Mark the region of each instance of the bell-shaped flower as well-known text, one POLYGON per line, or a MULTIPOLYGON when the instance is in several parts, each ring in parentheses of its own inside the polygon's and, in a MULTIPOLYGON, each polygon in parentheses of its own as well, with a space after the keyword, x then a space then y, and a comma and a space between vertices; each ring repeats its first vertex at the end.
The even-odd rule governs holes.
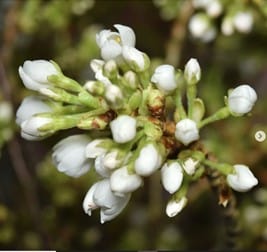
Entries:
POLYGON ((201 69, 199 64, 197 60, 197 59, 192 58, 186 63, 184 73, 184 77, 188 84, 193 85, 197 83, 200 80, 201 76, 201 69))
POLYGON ((19 125, 23 124, 21 123, 27 120, 36 114, 48 112, 51 112, 52 110, 50 106, 40 97, 36 96, 29 96, 25 98, 24 98, 16 113, 16 123, 19 125))
POLYGON ((210 18, 206 14, 202 13, 197 13, 192 16, 189 21, 189 30, 193 37, 197 39, 199 39, 204 42, 208 42, 212 41, 215 37, 217 32, 216 33, 216 29, 212 26, 210 18))
POLYGON ((228 105, 230 112, 234 115, 240 116, 249 112, 250 112, 255 103, 257 99, 257 95, 254 89, 250 87, 251 86, 244 84, 246 85, 241 85, 234 89, 230 94, 228 98, 228 105))
POLYGON ((52 75, 57 75, 58 71, 54 65, 50 62, 45 60, 36 60, 32 61, 26 60, 21 68, 21 65, 19 68, 19 74, 26 88, 33 90, 38 91, 40 88, 49 86, 50 84, 47 78, 52 75))
POLYGON ((78 135, 73 135, 66 138, 62 140, 53 147, 52 159, 55 165, 59 171, 64 173, 69 176, 75 177, 79 177, 89 171, 92 164, 92 160, 88 160, 86 157, 85 152, 86 147, 90 141, 90 138, 84 134, 78 135))
POLYGON ((124 46, 122 51, 122 55, 125 60, 134 71, 139 72, 145 71, 148 67, 149 67, 150 63, 148 56, 144 53, 133 47, 125 46, 124 46))
POLYGON ((107 167, 105 166, 104 162, 105 154, 103 154, 101 155, 97 157, 96 156, 95 163, 95 169, 98 174, 105 178, 106 178, 110 177, 111 173, 111 170, 107 167))
POLYGON ((135 34, 133 30, 130 27, 118 24, 114 25, 114 27, 120 32, 113 32, 109 30, 103 30, 99 33, 96 36, 96 41, 98 45, 101 50, 101 54, 102 58, 106 61, 111 59, 115 59, 120 56, 122 52, 122 48, 125 46, 134 47, 135 45, 135 34))
POLYGON ((52 134, 54 132, 51 130, 42 130, 41 128, 50 124, 53 122, 52 118, 39 116, 35 115, 37 116, 33 116, 27 120, 22 122, 21 125, 21 135, 24 139, 32 141, 40 140, 52 134))
POLYGON ((143 176, 148 176, 155 172, 160 166, 162 161, 162 158, 160 154, 156 148, 153 144, 148 144, 142 148, 137 159, 135 160, 134 167, 137 174, 143 176))
POLYGON ((110 181, 107 179, 95 183, 97 184, 93 194, 93 201, 95 205, 101 208, 100 217, 101 217, 101 221, 102 225, 105 222, 115 218, 115 217, 121 213, 121 212, 125 207, 129 201, 131 194, 126 194, 120 197, 115 195, 112 191, 110 185, 110 181))
POLYGON ((110 181, 111 189, 114 193, 116 195, 121 196, 123 195, 134 191, 142 185, 143 181, 141 177, 139 175, 135 174, 130 174, 128 171, 127 166, 125 166, 123 167, 118 169, 113 172, 110 178, 110 181))
POLYGON ((252 30, 253 24, 253 16, 251 12, 247 11, 239 11, 233 18, 233 23, 237 31, 241 32, 242 33, 248 33, 252 30))
POLYGON ((258 184, 258 180, 257 179, 250 170, 249 167, 246 166, 241 164, 237 164, 233 166, 236 173, 227 175, 227 183, 228 183, 230 187, 239 192, 245 192, 249 190, 258 184))
POLYGON ((181 186, 183 179, 183 172, 182 168, 178 162, 173 162, 169 164, 167 163, 165 163, 161 169, 161 178, 164 189, 170 193, 171 194, 177 191, 178 191, 181 186))
POLYGON ((176 124, 176 128, 175 135, 176 139, 178 140, 185 145, 187 145, 194 141, 198 140, 199 138, 199 131, 196 124, 193 120, 187 118, 180 121, 176 124))
POLYGON ((166 207, 166 213, 168 217, 173 217, 177 215, 186 205, 188 200, 187 199, 186 197, 182 197, 179 201, 173 200, 169 201, 166 207))
POLYGON ((156 68, 151 78, 151 82, 155 83, 158 88, 163 91, 168 92, 172 91, 173 90, 177 87, 177 83, 175 79, 175 70, 173 66, 165 64, 166 65, 161 65, 156 68))
POLYGON ((136 119, 130 116, 126 115, 121 115, 117 117, 117 118, 110 122, 110 127, 114 141, 118 143, 125 143, 130 141, 133 140, 136 134, 136 119))
POLYGON ((92 141, 86 146, 86 151, 85 149, 86 154, 85 154, 87 158, 96 158, 96 157, 106 153, 109 150, 101 146, 107 141, 104 139, 96 139, 92 141))
POLYGON ((86 195, 83 201, 83 206, 84 212, 90 216, 91 216, 92 209, 93 210, 94 210, 98 208, 98 207, 93 200, 93 196, 96 188, 99 182, 98 182, 94 184, 90 187, 90 188, 86 194, 86 195))

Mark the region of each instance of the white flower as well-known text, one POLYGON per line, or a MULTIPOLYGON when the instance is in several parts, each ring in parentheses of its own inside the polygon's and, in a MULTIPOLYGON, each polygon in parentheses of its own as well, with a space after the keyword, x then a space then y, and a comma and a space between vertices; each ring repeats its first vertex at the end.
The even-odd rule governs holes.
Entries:
POLYGON ((206 8, 206 7, 210 2, 210 0, 193 0, 192 3, 195 8, 206 8))
POLYGON ((105 178, 106 178, 110 177, 111 171, 108 167, 105 166, 104 161, 105 154, 103 154, 101 155, 97 157, 96 156, 95 163, 95 169, 98 174, 105 178))
POLYGON ((110 102, 113 104, 119 103, 123 98, 123 95, 121 89, 117 86, 112 84, 108 84, 107 86, 106 84, 105 91, 105 98, 110 102))
POLYGON ((244 33, 248 33, 252 30, 253 22, 253 17, 251 12, 245 11, 243 12, 238 12, 233 18, 233 22, 235 27, 239 32, 244 33))
POLYGON ((38 60, 30 61, 28 60, 24 62, 23 67, 19 66, 19 74, 25 86, 29 89, 33 90, 38 91, 40 88, 49 86, 50 84, 47 78, 49 76, 58 74, 58 72, 54 65, 50 62, 45 60, 38 60))
POLYGON ((179 201, 172 200, 168 202, 166 209, 166 213, 168 217, 173 217, 177 215, 186 205, 188 200, 187 199, 186 197, 182 197, 179 201))
POLYGON ((180 121, 176 124, 176 128, 175 135, 176 139, 183 143, 185 145, 187 145, 194 141, 198 140, 199 138, 199 131, 196 124, 193 120, 187 118, 180 121))
POLYGON ((58 170, 59 171, 73 177, 78 177, 88 172, 91 166, 92 162, 86 158, 85 153, 85 149, 90 139, 87 135, 82 134, 80 135, 76 135, 70 136, 62 140, 53 147, 53 151, 52 156, 53 161, 58 170))
POLYGON ((128 166, 124 166, 124 167, 118 169, 113 172, 110 178, 111 191, 112 190, 113 191, 115 195, 121 196, 123 195, 134 191, 141 186, 143 182, 141 177, 139 175, 135 174, 129 174, 127 167, 128 166))
POLYGON ((116 196, 111 190, 110 183, 111 182, 107 179, 95 183, 97 184, 94 190, 93 195, 93 201, 95 205, 101 208, 100 217, 101 217, 101 221, 102 225, 105 222, 115 218, 115 217, 121 213, 121 212, 125 207, 129 201, 131 194, 126 194, 122 196, 116 196))
POLYGON ((110 122, 110 127, 114 141, 118 143, 125 143, 130 141, 135 138, 136 132, 136 119, 130 116, 126 115, 121 115, 117 117, 117 118, 110 122))
POLYGON ((116 25, 113 26, 120 32, 113 32, 109 30, 103 30, 98 34, 96 36, 96 41, 101 50, 101 55, 104 60, 116 59, 117 57, 121 55, 123 46, 135 47, 135 34, 133 30, 130 27, 118 24, 116 25))
POLYGON ((138 72, 140 72, 146 70, 149 64, 148 58, 144 53, 133 47, 125 46, 124 46, 122 51, 122 55, 123 57, 130 66, 133 69, 138 72))
POLYGON ((118 156, 118 151, 114 150, 115 151, 108 152, 104 157, 103 163, 106 168, 111 169, 111 170, 117 168, 119 164, 120 165, 123 160, 119 159, 118 156))
POLYGON ((29 119, 21 123, 21 135, 24 139, 28 140, 32 140, 32 141, 36 140, 40 140, 45 137, 53 133, 52 131, 41 131, 40 128, 47 125, 48 124, 52 123, 53 121, 51 118, 38 116, 34 116, 29 119))
POLYGON ((134 165, 136 173, 142 176, 148 176, 155 172, 160 166, 162 161, 162 159, 159 153, 153 144, 149 144, 142 148, 138 157, 135 161, 134 165))
POLYGON ((0 121, 7 122, 11 121, 11 120, 13 116, 12 106, 10 102, 5 101, 1 101, 3 102, 0 102, 0 121))
POLYGON ((93 195, 97 186, 97 184, 100 182, 93 184, 86 194, 86 195, 83 201, 83 206, 84 212, 90 216, 91 216, 91 211, 98 208, 98 206, 94 203, 93 199, 93 195))
POLYGON ((183 180, 183 173, 182 168, 178 162, 173 162, 170 164, 165 163, 162 168, 161 171, 161 178, 163 186, 165 189, 167 191, 171 194, 179 190, 183 180))
POLYGON ((230 187, 237 191, 241 192, 245 192, 249 190, 258 184, 258 180, 257 179, 250 170, 247 166, 240 164, 236 164, 235 166, 234 164, 235 174, 231 174, 227 175, 227 181, 230 187))
POLYGON ((221 28, 223 34, 227 36, 229 36, 233 34, 234 32, 234 26, 232 17, 227 17, 227 16, 223 19, 222 23, 221 28))
POLYGON ((29 96, 25 98, 24 99, 21 104, 16 113, 16 123, 19 125, 21 125, 21 123, 27 120, 33 116, 33 115, 41 113, 50 112, 52 111, 51 107, 45 103, 45 102, 41 97, 33 96, 29 96))
POLYGON ((85 154, 87 158, 96 158, 96 157, 106 153, 108 150, 102 147, 99 146, 106 140, 100 139, 96 139, 92 141, 86 146, 86 151, 85 149, 86 154, 85 154))
POLYGON ((228 98, 228 106, 230 111, 234 114, 238 115, 242 115, 247 113, 250 112, 255 103, 257 99, 257 95, 254 89, 250 87, 251 86, 244 84, 246 85, 241 85, 234 89, 230 94, 228 98))
POLYGON ((185 170, 188 175, 193 175, 195 172, 197 165, 200 162, 197 160, 192 159, 194 158, 189 158, 185 160, 182 165, 184 170, 185 170))
POLYGON ((209 42, 213 40, 215 38, 216 34, 216 30, 212 25, 210 20, 208 16, 202 13, 197 13, 199 14, 195 14, 190 18, 189 25, 189 30, 193 37, 199 39, 204 42, 209 42))
POLYGON ((217 17, 222 13, 223 7, 222 9, 222 4, 217 0, 213 0, 206 6, 205 10, 206 9, 207 14, 211 17, 217 17))
POLYGON ((177 86, 177 84, 175 78, 175 70, 173 66, 165 64, 166 65, 161 65, 156 68, 151 78, 151 81, 154 82, 159 89, 168 92, 174 90, 177 86))
POLYGON ((201 76, 201 71, 200 66, 197 60, 197 59, 192 58, 186 63, 184 72, 184 76, 188 84, 195 84, 200 80, 201 76))

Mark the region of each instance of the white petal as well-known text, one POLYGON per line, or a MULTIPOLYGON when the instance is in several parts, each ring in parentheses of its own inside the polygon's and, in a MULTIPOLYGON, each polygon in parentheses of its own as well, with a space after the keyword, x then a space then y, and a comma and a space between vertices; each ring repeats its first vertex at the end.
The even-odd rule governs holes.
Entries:
POLYGON ((187 118, 180 121, 176 124, 176 128, 175 135, 176 139, 183 143, 184 145, 188 145, 190 143, 199 139, 199 132, 196 123, 192 120, 187 118))
POLYGON ((96 183, 91 186, 91 187, 88 191, 83 201, 83 206, 84 212, 90 216, 91 216, 91 211, 98 208, 98 206, 94 203, 93 199, 93 195, 97 186, 97 183, 96 183))
POLYGON ((117 41, 112 40, 105 42, 105 43, 101 49, 101 57, 106 61, 113 59, 115 59, 121 54, 122 50, 121 45, 116 42, 117 41))
POLYGON ((121 39, 123 47, 124 46, 135 47, 136 38, 135 35, 134 31, 130 27, 118 24, 114 25, 114 26, 119 32, 121 39))
POLYGON ((187 198, 185 197, 184 197, 178 201, 179 202, 173 200, 168 202, 166 209, 166 213, 169 217, 173 217, 175 216, 186 206, 187 202, 187 198))

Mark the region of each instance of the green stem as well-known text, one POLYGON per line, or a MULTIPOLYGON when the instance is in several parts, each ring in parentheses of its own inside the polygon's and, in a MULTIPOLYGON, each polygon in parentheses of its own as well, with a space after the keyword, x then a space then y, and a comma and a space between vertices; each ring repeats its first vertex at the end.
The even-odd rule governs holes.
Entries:
POLYGON ((182 97, 181 90, 177 89, 176 93, 175 94, 175 100, 176 110, 178 111, 179 119, 183 119, 187 117, 186 114, 186 112, 183 105, 182 101, 182 97))
POLYGON ((198 127, 199 129, 203 127, 208 124, 212 123, 216 121, 224 119, 231 115, 230 111, 229 111, 228 107, 224 107, 220 109, 212 115, 206 118, 200 122, 199 121, 198 127))
POLYGON ((223 174, 227 176, 227 175, 235 172, 235 171, 232 165, 227 164, 223 163, 219 163, 211 161, 206 159, 207 160, 203 160, 202 163, 207 166, 213 169, 215 169, 222 173, 223 174))
POLYGON ((193 117, 194 100, 195 100, 197 94, 197 90, 196 85, 187 85, 187 94, 188 110, 188 118, 192 119, 193 117))

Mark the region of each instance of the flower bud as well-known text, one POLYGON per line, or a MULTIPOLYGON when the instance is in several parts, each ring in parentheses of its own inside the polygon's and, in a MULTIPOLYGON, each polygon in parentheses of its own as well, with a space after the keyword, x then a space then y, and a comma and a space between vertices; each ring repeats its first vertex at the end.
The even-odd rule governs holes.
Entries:
POLYGON ((187 145, 194 141, 198 140, 199 138, 199 131, 195 122, 194 121, 187 118, 180 121, 176 124, 176 128, 175 135, 176 139, 178 140, 185 145, 187 145))
POLYGON ((172 200, 168 202, 166 209, 166 213, 168 217, 173 217, 177 215, 186 205, 188 200, 187 199, 186 197, 182 197, 179 201, 172 200))
POLYGON ((222 12, 223 8, 222 9, 222 5, 218 0, 214 0, 210 2, 206 7, 206 11, 209 16, 214 18, 219 16, 222 12))
POLYGON ((40 128, 47 126, 47 125, 52 123, 53 121, 51 118, 38 116, 34 116, 29 119, 21 123, 21 135, 24 139, 28 140, 32 140, 32 141, 36 140, 40 140, 52 134, 54 132, 51 130, 43 130, 40 128))
POLYGON ((228 105, 230 112, 234 115, 241 116, 246 113, 250 112, 255 103, 257 99, 257 95, 254 89, 252 88, 248 85, 240 85, 231 92, 228 98, 228 105))
POLYGON ((105 154, 103 154, 101 155, 97 157, 96 156, 95 163, 95 168, 96 172, 104 178, 106 178, 110 177, 111 171, 109 168, 105 166, 104 161, 105 154))
POLYGON ((239 192, 245 192, 249 190, 258 184, 258 180, 257 179, 250 170, 249 167, 246 166, 241 164, 237 164, 233 166, 236 173, 227 175, 227 183, 228 183, 230 187, 239 192))
POLYGON ((1 103, 0 101, 0 122, 10 122, 12 120, 13 114, 12 107, 11 103, 6 101, 2 101, 1 103))
POLYGON ((166 65, 161 65, 156 68, 151 78, 151 81, 156 84, 157 87, 161 90, 167 92, 173 91, 177 86, 177 84, 175 78, 175 70, 173 66, 165 64, 166 65))
POLYGON ((118 151, 114 150, 115 151, 112 151, 108 153, 104 156, 104 158, 103 162, 104 166, 111 170, 117 168, 122 162, 124 160, 117 156, 119 155, 118 151))
POLYGON ((82 134, 80 135, 76 135, 70 136, 62 140, 57 144, 53 148, 52 159, 55 165, 59 171, 73 177, 79 177, 89 171, 92 164, 91 160, 88 160, 85 155, 85 149, 90 139, 86 134, 82 134))
POLYGON ((26 60, 21 68, 21 65, 19 68, 19 74, 26 88, 37 91, 42 87, 46 87, 50 85, 50 84, 47 78, 52 75, 57 75, 58 71, 54 65, 50 62, 45 60, 36 60, 32 61, 26 60))
POLYGON ((121 89, 117 86, 112 84, 109 85, 107 85, 106 88, 105 93, 105 97, 108 101, 112 103, 112 105, 116 105, 120 104, 121 100, 122 102, 123 96, 121 89))
POLYGON ((224 17, 223 21, 222 22, 221 29, 223 34, 227 36, 229 36, 233 34, 234 32, 234 26, 232 17, 226 17, 228 16, 224 17))
POLYGON ((133 47, 125 46, 124 45, 122 53, 123 57, 133 70, 137 72, 142 72, 146 70, 149 66, 150 65, 150 61, 147 55, 144 53, 133 47))
POLYGON ((105 86, 102 82, 98 81, 88 81, 84 84, 84 88, 90 92, 91 94, 95 94, 101 96, 104 94, 105 90, 105 86))
POLYGON ((235 27, 239 32, 244 33, 248 33, 252 30, 253 22, 253 17, 251 13, 252 12, 246 11, 242 12, 238 12, 233 18, 233 22, 235 27))
POLYGON ((187 82, 189 85, 193 85, 200 81, 201 75, 201 71, 200 66, 197 60, 193 58, 192 58, 186 63, 184 73, 184 77, 187 82))
POLYGON ((96 157, 106 153, 108 150, 108 149, 104 147, 109 147, 110 144, 108 139, 96 139, 92 141, 86 146, 86 149, 85 154, 87 158, 96 158, 96 157))
POLYGON ((169 164, 167 163, 164 164, 161 170, 161 178, 164 189, 170 193, 171 194, 179 190, 183 180, 183 173, 182 168, 178 162, 173 162, 169 164))
POLYGON ((125 143, 130 141, 135 138, 136 132, 136 119, 130 116, 126 115, 120 115, 110 123, 110 127, 114 141, 118 143, 125 143))
POLYGON ((96 73, 102 70, 103 67, 105 63, 103 60, 95 59, 93 59, 92 61, 91 59, 90 66, 94 73, 96 73))
POLYGON ((182 163, 183 168, 188 175, 193 175, 195 173, 197 166, 199 162, 199 161, 192 158, 187 158, 183 163, 183 165, 182 163))
POLYGON ((118 169, 113 172, 110 178, 110 181, 111 189, 114 193, 115 195, 120 196, 134 191, 141 186, 143 182, 141 177, 139 175, 135 174, 129 174, 127 167, 128 166, 124 166, 124 167, 118 169))
POLYGON ((107 61, 104 65, 104 70, 103 68, 104 74, 104 75, 108 77, 110 79, 115 78, 117 75, 118 71, 116 62, 114 60, 111 60, 107 61))
POLYGON ((137 174, 143 176, 148 176, 155 172, 160 166, 162 161, 162 159, 158 151, 153 144, 149 144, 147 145, 141 149, 140 153, 137 159, 135 160, 134 167, 137 174))
POLYGON ((138 85, 138 78, 136 74, 137 73, 135 73, 132 71, 127 71, 124 75, 123 77, 125 82, 126 82, 127 86, 128 86, 133 89, 136 89, 138 85))
POLYGON ((48 112, 51 112, 52 110, 47 103, 46 105, 45 101, 41 97, 35 96, 29 96, 25 98, 24 98, 16 113, 16 123, 19 125, 23 124, 21 123, 27 120, 36 114, 48 112))

